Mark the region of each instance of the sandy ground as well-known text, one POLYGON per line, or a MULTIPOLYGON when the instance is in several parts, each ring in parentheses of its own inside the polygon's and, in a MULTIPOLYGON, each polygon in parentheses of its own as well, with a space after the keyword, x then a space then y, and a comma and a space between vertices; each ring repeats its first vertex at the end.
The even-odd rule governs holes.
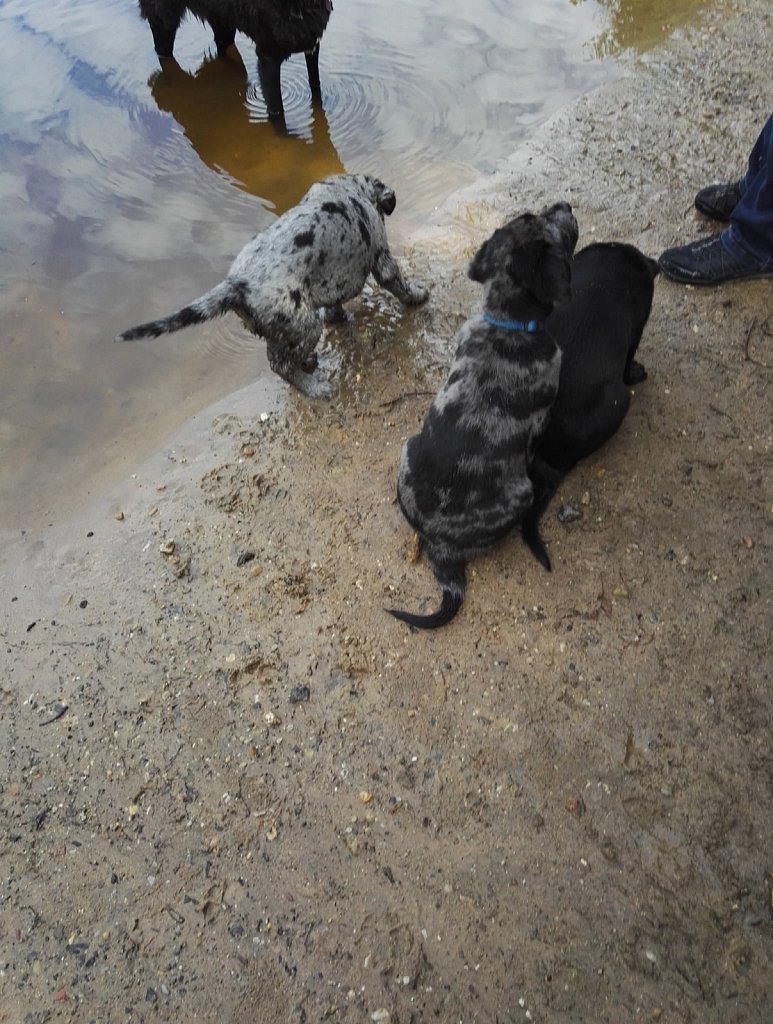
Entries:
POLYGON ((759 282, 703 292, 660 281, 640 356, 649 372, 617 437, 567 479, 544 524, 555 572, 546 575, 515 537, 472 565, 466 603, 453 625, 435 634, 415 634, 383 613, 384 604, 427 608, 438 596, 428 568, 408 561, 409 532, 393 500, 399 445, 415 429, 451 358, 448 340, 481 295, 464 274, 466 259, 492 228, 518 209, 568 197, 578 214, 582 241, 625 238, 649 253, 712 230, 690 206, 696 188, 736 173, 773 102, 769 57, 773 26, 768 0, 716 4, 698 28, 668 42, 633 74, 561 113, 496 175, 450 201, 405 254, 416 276, 435 285, 428 306, 406 314, 373 295, 353 307, 354 321, 327 336, 342 363, 343 389, 331 404, 311 404, 276 382, 252 385, 196 419, 168 448, 74 522, 4 541, 2 559, 0 714, 0 1022, 363 1022, 764 1022, 773 1014, 773 806, 771 788, 771 283, 759 282), (563 526, 554 515, 561 501, 582 511, 581 520, 563 526))

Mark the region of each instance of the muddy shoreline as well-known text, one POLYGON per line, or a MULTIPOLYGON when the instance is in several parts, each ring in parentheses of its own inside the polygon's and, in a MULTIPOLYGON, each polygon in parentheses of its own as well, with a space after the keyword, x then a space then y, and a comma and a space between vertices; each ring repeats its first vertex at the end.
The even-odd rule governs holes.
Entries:
POLYGON ((408 561, 409 533, 394 503, 395 464, 401 443, 415 429, 450 360, 447 341, 481 296, 463 272, 471 251, 512 211, 567 197, 580 221, 581 241, 624 238, 651 254, 712 229, 691 207, 696 188, 738 170, 773 102, 768 66, 773 17, 766 0, 720 4, 617 81, 558 114, 497 173, 451 198, 405 251, 412 273, 434 287, 427 307, 403 314, 364 298, 350 324, 327 335, 343 372, 341 394, 331 404, 311 404, 274 382, 253 384, 203 414, 132 476, 63 527, 3 538, 0 814, 0 1021, 386 1022, 763 1023, 773 1002, 770 590, 773 525, 770 407, 772 300, 769 281, 699 292, 660 280, 640 355, 649 373, 618 436, 567 479, 544 524, 555 572, 547 576, 515 537, 472 565, 463 613, 438 635, 413 634, 382 611, 386 602, 416 608, 437 598, 428 567, 408 561), (580 521, 562 526, 554 516, 560 500, 583 511, 580 521))

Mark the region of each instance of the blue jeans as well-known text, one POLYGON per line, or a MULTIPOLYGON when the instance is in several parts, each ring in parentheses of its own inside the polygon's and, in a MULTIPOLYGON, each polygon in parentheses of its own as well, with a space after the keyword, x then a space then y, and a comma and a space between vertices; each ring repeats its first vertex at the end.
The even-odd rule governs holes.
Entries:
POLYGON ((741 197, 731 215, 730 226, 721 233, 722 244, 733 256, 744 262, 760 263, 764 266, 773 265, 773 114, 767 121, 750 154, 747 172, 739 182, 741 197))

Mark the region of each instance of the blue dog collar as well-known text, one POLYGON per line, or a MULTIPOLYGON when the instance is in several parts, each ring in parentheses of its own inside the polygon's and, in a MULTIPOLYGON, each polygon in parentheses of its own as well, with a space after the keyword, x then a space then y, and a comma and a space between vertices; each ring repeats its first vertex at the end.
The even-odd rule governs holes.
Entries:
POLYGON ((488 313, 484 312, 483 317, 486 322, 495 327, 511 331, 531 333, 538 333, 544 330, 544 322, 533 320, 526 321, 510 320, 498 320, 490 316, 488 313))

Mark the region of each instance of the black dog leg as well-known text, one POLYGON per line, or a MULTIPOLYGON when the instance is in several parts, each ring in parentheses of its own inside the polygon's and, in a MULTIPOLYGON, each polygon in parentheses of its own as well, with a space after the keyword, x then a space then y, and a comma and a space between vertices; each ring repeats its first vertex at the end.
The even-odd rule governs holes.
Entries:
POLYGON ((269 119, 278 119, 282 124, 284 121, 284 111, 281 92, 281 61, 271 56, 258 54, 258 62, 259 80, 266 105, 269 119))
POLYGON ((213 33, 218 55, 221 58, 225 57, 230 46, 234 45, 235 41, 235 28, 231 23, 210 17, 208 20, 213 33))
POLYGON ((179 26, 179 19, 175 22, 165 22, 155 19, 149 19, 150 26, 154 42, 154 47, 159 58, 163 58, 172 57, 176 32, 179 26))
POLYGON ((643 365, 636 361, 631 353, 624 370, 623 379, 625 385, 632 386, 642 382, 647 379, 647 373, 643 365))
POLYGON ((313 50, 305 53, 306 64, 312 99, 317 100, 321 100, 321 86, 319 74, 319 44, 313 50))

